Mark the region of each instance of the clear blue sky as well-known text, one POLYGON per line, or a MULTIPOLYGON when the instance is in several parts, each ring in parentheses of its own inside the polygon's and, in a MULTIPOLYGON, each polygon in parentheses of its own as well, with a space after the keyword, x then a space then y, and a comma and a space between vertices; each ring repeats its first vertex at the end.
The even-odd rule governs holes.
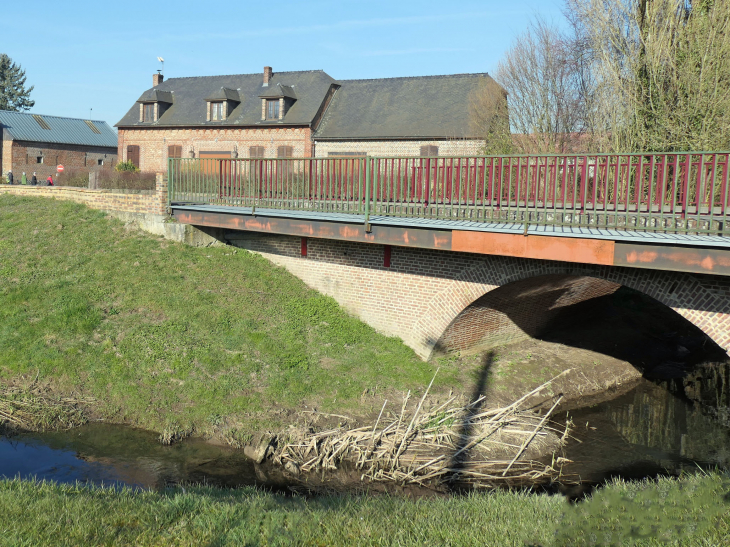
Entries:
POLYGON ((28 2, 4 0, 0 48, 25 70, 28 84, 36 86, 31 96, 36 102, 33 113, 88 118, 107 121, 111 126, 119 121, 143 91, 151 86, 152 74, 160 67, 157 56, 165 58, 165 77, 173 77, 262 72, 264 64, 272 66, 275 71, 323 69, 334 78, 351 79, 493 71, 505 51, 537 12, 558 23, 563 0, 402 1, 398 0, 350 1, 346 0, 206 2, 202 0, 166 2, 128 0, 119 2, 77 0, 28 2))

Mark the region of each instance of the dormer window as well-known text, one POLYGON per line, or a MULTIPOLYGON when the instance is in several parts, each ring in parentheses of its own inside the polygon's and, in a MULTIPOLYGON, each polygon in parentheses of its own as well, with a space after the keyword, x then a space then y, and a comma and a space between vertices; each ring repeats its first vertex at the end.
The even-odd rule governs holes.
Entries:
POLYGON ((224 106, 223 102, 211 102, 210 105, 211 110, 210 115, 210 119, 213 121, 220 121, 224 119, 224 113, 223 106, 224 106))
POLYGON ((293 86, 282 85, 281 82, 267 89, 259 95, 262 101, 262 121, 279 120, 283 120, 289 110, 296 101, 296 94, 293 86))
POLYGON ((238 90, 222 87, 215 91, 205 99, 207 106, 207 121, 224 121, 235 115, 234 111, 242 100, 238 90))
POLYGON ((274 119, 278 120, 279 118, 280 107, 280 103, 279 99, 268 99, 266 102, 266 119, 272 120, 274 119))
POLYGON ((163 115, 173 103, 173 93, 169 91, 163 91, 155 88, 144 93, 138 100, 140 107, 140 122, 149 123, 158 122, 163 115))

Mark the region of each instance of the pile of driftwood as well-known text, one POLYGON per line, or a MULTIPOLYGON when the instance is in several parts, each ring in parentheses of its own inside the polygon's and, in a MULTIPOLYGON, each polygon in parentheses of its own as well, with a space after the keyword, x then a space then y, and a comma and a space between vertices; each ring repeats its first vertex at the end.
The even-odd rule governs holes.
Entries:
POLYGON ((408 410, 410 392, 405 396, 400 412, 386 413, 387 400, 374 426, 349 429, 342 427, 319 432, 303 432, 285 442, 279 442, 273 460, 294 474, 337 469, 344 465, 351 469, 353 465, 361 474, 361 480, 380 481, 394 481, 400 484, 418 484, 426 486, 452 485, 489 488, 544 483, 556 479, 560 473, 553 462, 546 465, 545 458, 562 446, 568 436, 569 425, 558 429, 551 425, 549 417, 563 397, 559 396, 535 402, 557 376, 504 408, 485 408, 485 397, 481 396, 468 404, 458 404, 456 397, 450 396, 445 403, 427 408, 426 402, 433 380, 415 408, 408 410), (542 414, 534 409, 548 406, 549 410, 542 414), (532 458, 544 459, 541 464, 532 458))

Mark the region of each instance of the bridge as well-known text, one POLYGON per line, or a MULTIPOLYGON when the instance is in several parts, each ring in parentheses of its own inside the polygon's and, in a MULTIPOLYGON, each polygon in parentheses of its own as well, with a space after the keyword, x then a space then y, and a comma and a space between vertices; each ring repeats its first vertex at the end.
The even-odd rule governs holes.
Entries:
POLYGON ((701 329, 726 351, 730 349, 730 152, 694 152, 677 154, 617 154, 474 157, 367 157, 244 159, 169 159, 168 188, 170 212, 178 221, 214 231, 220 239, 260 253, 284 267, 380 331, 401 338, 424 359, 438 353, 477 351, 495 344, 539 333, 562 308, 616 291, 621 285, 634 288, 669 306, 701 329))

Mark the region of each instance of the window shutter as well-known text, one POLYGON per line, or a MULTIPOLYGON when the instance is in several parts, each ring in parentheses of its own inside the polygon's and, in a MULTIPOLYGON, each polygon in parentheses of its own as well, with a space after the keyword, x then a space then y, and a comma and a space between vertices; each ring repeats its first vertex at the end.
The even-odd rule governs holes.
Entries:
POLYGON ((438 156, 438 146, 432 145, 424 145, 426 146, 421 146, 420 151, 420 156, 425 157, 434 156, 438 156))
POLYGON ((171 158, 181 158, 182 156, 182 146, 180 145, 172 145, 168 146, 168 157, 171 158))
POLYGON ((281 158, 292 157, 293 157, 293 147, 291 146, 279 146, 277 152, 277 157, 281 158))
POLYGON ((249 149, 249 157, 254 158, 263 158, 265 155, 265 150, 263 146, 251 146, 249 149))
POLYGON ((127 145, 127 161, 131 161, 135 167, 139 168, 140 160, 140 147, 137 145, 127 145))

